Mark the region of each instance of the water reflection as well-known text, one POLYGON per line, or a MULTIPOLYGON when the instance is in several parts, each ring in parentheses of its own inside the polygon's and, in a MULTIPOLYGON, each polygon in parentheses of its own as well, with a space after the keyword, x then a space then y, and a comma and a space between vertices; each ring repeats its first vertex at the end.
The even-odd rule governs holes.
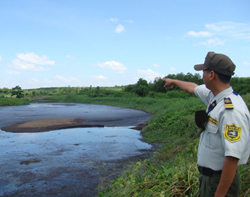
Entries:
POLYGON ((55 154, 61 152, 56 156, 72 160, 78 160, 78 157, 85 157, 92 160, 114 160, 141 154, 141 150, 150 149, 151 145, 141 141, 140 131, 129 129, 129 127, 106 127, 102 128, 82 128, 66 129, 47 132, 35 133, 9 133, 1 131, 0 136, 1 137, 0 144, 0 158, 1 156, 0 165, 10 165, 14 160, 18 160, 17 162, 24 159, 28 159, 33 157, 54 156, 55 154))

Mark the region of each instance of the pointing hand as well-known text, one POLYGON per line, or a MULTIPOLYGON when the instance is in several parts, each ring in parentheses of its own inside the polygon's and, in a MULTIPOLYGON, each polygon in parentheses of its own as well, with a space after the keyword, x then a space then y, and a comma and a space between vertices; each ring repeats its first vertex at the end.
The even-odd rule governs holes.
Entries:
POLYGON ((173 82, 172 79, 166 78, 162 78, 161 80, 166 82, 164 86, 166 88, 164 89, 169 89, 173 88, 174 84, 173 86, 173 82))

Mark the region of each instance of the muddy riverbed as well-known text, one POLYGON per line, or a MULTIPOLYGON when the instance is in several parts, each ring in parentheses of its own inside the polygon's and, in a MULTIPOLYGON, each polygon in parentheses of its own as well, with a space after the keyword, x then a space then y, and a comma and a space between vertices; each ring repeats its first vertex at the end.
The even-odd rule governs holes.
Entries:
POLYGON ((7 132, 0 130, 0 196, 97 196, 99 188, 111 179, 117 177, 128 163, 150 156, 152 151, 151 145, 141 141, 140 131, 131 128, 139 124, 145 123, 149 119, 150 115, 140 111, 115 107, 95 105, 54 103, 40 104, 33 103, 32 105, 13 107, 0 107, 0 124, 1 128, 12 124, 29 121, 53 118, 76 118, 83 119, 89 124, 100 124, 104 126, 103 128, 89 127, 91 128, 75 128, 55 130, 45 132, 25 133, 17 133, 7 132))

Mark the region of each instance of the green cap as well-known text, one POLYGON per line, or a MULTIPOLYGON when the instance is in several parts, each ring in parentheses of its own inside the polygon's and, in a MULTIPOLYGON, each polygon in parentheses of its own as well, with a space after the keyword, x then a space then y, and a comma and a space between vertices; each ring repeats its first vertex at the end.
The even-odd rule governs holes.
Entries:
POLYGON ((220 54, 212 52, 208 52, 207 56, 206 56, 204 64, 198 64, 194 66, 194 69, 197 71, 208 69, 210 69, 218 73, 229 76, 234 75, 235 65, 229 57, 223 54, 220 54))

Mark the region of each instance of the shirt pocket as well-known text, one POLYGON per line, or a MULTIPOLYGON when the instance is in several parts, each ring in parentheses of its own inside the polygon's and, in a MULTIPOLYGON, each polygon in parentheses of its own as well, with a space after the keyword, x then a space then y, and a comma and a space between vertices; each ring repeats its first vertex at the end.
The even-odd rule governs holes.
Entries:
POLYGON ((204 133, 204 142, 206 147, 210 149, 215 149, 219 147, 220 147, 220 133, 217 131, 219 130, 218 125, 215 124, 209 121, 207 124, 206 129, 204 133))

